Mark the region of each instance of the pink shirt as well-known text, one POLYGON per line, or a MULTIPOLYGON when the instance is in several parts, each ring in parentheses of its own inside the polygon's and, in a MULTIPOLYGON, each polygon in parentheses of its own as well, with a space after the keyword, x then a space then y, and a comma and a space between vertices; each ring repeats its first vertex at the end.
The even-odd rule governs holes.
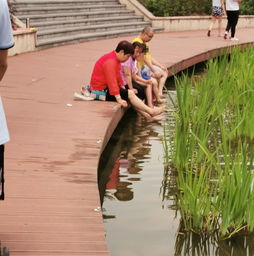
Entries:
POLYGON ((125 86, 127 84, 124 72, 124 67, 129 67, 131 72, 131 74, 135 72, 135 59, 134 59, 130 56, 128 60, 122 63, 121 64, 121 76, 125 86))

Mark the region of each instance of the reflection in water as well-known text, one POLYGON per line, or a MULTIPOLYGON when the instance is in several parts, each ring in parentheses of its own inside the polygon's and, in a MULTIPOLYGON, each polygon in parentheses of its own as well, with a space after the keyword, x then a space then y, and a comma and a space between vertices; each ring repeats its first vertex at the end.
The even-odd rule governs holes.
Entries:
POLYGON ((134 113, 129 112, 120 123, 110 142, 102 156, 100 163, 99 174, 99 184, 103 209, 103 215, 107 241, 111 256, 173 255, 175 234, 178 226, 178 220, 169 214, 167 208, 163 208, 161 203, 160 188, 163 175, 163 154, 160 136, 162 129, 162 125, 158 123, 149 124, 134 113))
POLYGON ((99 171, 99 184, 101 196, 101 202, 103 205, 103 198, 116 199, 120 201, 128 201, 133 199, 132 183, 136 181, 140 181, 141 177, 140 173, 142 170, 141 166, 145 160, 150 159, 149 153, 151 148, 151 144, 149 144, 148 139, 152 137, 158 138, 158 133, 152 130, 153 125, 143 125, 143 119, 130 110, 129 112, 123 119, 118 126, 111 139, 100 160, 99 171))
POLYGON ((253 236, 243 236, 237 235, 230 239, 224 240, 219 241, 217 236, 208 237, 202 236, 192 233, 181 233, 179 232, 176 240, 175 249, 175 256, 254 256, 254 241, 253 236))

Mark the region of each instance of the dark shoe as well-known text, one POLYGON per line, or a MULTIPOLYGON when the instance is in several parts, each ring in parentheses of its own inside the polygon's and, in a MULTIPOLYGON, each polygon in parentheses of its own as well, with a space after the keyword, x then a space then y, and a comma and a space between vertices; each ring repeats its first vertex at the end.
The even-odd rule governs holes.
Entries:
POLYGON ((225 32, 224 37, 225 41, 227 38, 227 34, 225 32))
POLYGON ((211 33, 210 29, 209 31, 208 29, 207 36, 210 37, 211 33))

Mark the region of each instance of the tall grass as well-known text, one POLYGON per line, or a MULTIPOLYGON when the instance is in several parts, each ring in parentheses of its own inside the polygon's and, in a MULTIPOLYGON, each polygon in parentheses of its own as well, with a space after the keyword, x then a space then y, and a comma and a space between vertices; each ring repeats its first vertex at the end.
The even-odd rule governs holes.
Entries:
POLYGON ((177 101, 175 112, 175 130, 170 129, 171 125, 166 124, 164 128, 164 141, 165 163, 177 170, 178 206, 186 230, 190 230, 199 233, 211 234, 218 231, 220 238, 227 238, 244 229, 250 232, 254 230, 254 203, 253 180, 254 110, 254 51, 251 47, 242 51, 235 49, 228 55, 209 60, 206 68, 208 72, 199 79, 194 79, 185 74, 176 79, 177 101))

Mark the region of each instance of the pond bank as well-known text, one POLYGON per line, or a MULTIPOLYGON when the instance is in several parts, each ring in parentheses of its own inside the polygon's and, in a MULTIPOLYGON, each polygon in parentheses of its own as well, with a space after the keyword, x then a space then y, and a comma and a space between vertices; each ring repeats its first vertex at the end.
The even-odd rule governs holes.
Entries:
MULTIPOLYGON (((1 202, 0 213, 1 218, 0 227, 0 239, 3 245, 9 248, 12 256, 19 255, 34 256, 69 255, 108 255, 104 234, 102 215, 98 207, 100 205, 97 184, 97 167, 101 153, 123 113, 116 103, 94 102, 75 102, 72 98, 74 91, 78 91, 82 85, 88 83, 94 63, 101 55, 114 49, 119 40, 126 39, 130 41, 133 37, 125 37, 66 46, 9 57, 9 68, 1 86, 1 93, 5 106, 12 141, 6 145, 6 200, 1 202)), ((230 40, 226 41, 215 36, 210 38, 206 37, 206 31, 162 33, 156 35, 151 43, 151 49, 154 57, 164 64, 174 73, 213 56, 218 49, 234 45, 230 40)), ((237 35, 240 39, 239 44, 254 44, 253 36, 254 28, 238 29, 237 35)))

